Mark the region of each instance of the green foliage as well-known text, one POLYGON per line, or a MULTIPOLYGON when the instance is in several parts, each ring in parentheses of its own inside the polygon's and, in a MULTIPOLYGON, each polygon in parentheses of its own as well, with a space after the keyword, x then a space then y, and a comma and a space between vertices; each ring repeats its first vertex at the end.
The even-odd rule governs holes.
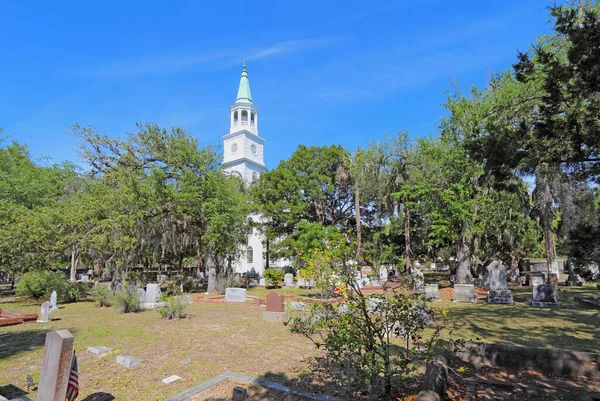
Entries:
POLYGON ((163 319, 178 319, 186 317, 185 308, 185 304, 184 297, 179 296, 168 298, 165 305, 158 308, 158 312, 163 319))
POLYGON ((136 290, 132 287, 124 287, 117 291, 116 291, 112 299, 115 309, 116 313, 120 314, 124 313, 137 312, 141 310, 139 296, 136 290))
POLYGON ((53 291, 57 291, 57 301, 63 303, 78 301, 81 297, 85 295, 85 288, 77 283, 69 281, 63 273, 58 272, 38 271, 24 273, 14 287, 17 295, 38 298, 49 298, 53 291))
POLYGON ((424 339, 424 330, 427 323, 433 322, 433 312, 428 308, 424 297, 415 295, 381 296, 365 297, 360 294, 350 298, 344 304, 319 303, 311 304, 307 314, 294 317, 287 322, 292 332, 301 334, 312 340, 317 347, 325 351, 326 370, 332 379, 354 390, 354 395, 358 396, 367 393, 372 399, 384 393, 389 395, 392 389, 392 383, 399 384, 418 368, 424 365, 439 347, 437 341, 442 327, 436 324, 430 338, 424 339), (405 348, 399 347, 394 342, 397 337, 403 338, 405 348))
POLYGON ((92 297, 95 301, 96 307, 106 307, 111 306, 112 299, 112 295, 108 286, 100 284, 97 284, 92 291, 92 297))
POLYGON ((275 269, 269 268, 271 269, 266 269, 263 274, 266 281, 267 286, 276 288, 280 286, 281 283, 284 279, 284 271, 279 269, 275 269))

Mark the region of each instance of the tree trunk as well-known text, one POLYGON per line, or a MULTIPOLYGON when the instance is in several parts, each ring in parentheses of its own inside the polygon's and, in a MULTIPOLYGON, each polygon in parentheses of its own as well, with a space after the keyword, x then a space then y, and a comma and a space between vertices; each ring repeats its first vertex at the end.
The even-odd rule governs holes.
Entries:
POLYGON ((354 193, 355 199, 355 213, 356 225, 357 245, 355 258, 358 262, 361 252, 361 232, 362 228, 361 224, 360 207, 360 192, 359 188, 358 183, 355 183, 355 189, 354 193))
POLYGON ((456 282, 459 284, 472 284, 473 277, 472 276, 470 267, 471 249, 471 240, 467 235, 468 228, 466 224, 467 223, 463 223, 457 254, 457 263, 456 282))
POLYGON ((217 270, 215 257, 213 251, 212 246, 208 245, 206 252, 207 261, 206 262, 208 273, 208 279, 207 292, 211 293, 217 291, 217 270))
POLYGON ((79 256, 75 246, 72 247, 71 260, 70 281, 75 282, 77 279, 77 272, 78 258, 79 256))
POLYGON ((268 238, 268 236, 266 236, 265 241, 265 270, 270 268, 270 241, 268 238))
POLYGON ((196 242, 197 254, 197 270, 196 275, 199 279, 200 277, 200 273, 204 271, 204 266, 202 254, 202 243, 200 238, 197 238, 196 242))
POLYGON ((547 263, 547 282, 550 283, 551 267, 556 258, 556 248, 554 238, 554 234, 552 230, 553 206, 553 197, 549 180, 544 174, 537 170, 536 179, 536 188, 541 199, 539 203, 541 210, 541 215, 544 233, 545 254, 547 263))
POLYGON ((407 205, 405 203, 404 210, 404 216, 405 222, 404 226, 405 232, 405 243, 406 265, 406 270, 408 274, 412 274, 411 250, 411 242, 410 231, 411 227, 410 222, 410 211, 407 205))

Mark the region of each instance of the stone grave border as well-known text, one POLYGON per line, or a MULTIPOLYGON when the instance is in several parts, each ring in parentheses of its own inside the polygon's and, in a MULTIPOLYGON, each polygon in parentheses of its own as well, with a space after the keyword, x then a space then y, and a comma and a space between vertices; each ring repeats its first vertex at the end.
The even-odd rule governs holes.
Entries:
POLYGON ((468 363, 509 368, 520 370, 536 370, 544 374, 572 377, 584 376, 591 379, 600 379, 600 353, 595 353, 521 346, 517 346, 505 344, 479 343, 466 343, 465 349, 457 350, 456 357, 468 363))
POLYGON ((327 395, 325 394, 316 394, 295 390, 282 385, 278 383, 267 380, 250 377, 242 374, 231 372, 226 372, 206 381, 181 393, 169 398, 164 401, 184 401, 188 398, 196 394, 206 390, 226 380, 231 380, 239 383, 259 385, 266 388, 279 391, 312 400, 321 401, 347 401, 346 399, 327 395))

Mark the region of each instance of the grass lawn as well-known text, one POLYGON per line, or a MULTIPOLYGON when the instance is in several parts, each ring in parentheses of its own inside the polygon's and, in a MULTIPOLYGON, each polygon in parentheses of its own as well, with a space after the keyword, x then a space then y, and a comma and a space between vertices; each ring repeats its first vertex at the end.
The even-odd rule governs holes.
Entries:
MULTIPOLYGON (((317 353, 309 339, 292 334, 280 323, 262 321, 262 308, 246 305, 211 303, 198 303, 187 307, 191 318, 172 321, 162 320, 156 311, 119 315, 111 308, 96 308, 91 301, 60 305, 60 310, 53 313, 52 328, 44 328, 49 323, 38 323, 0 328, 0 386, 10 384, 25 388, 26 375, 30 374, 38 382, 45 332, 65 328, 75 335, 75 346, 79 361, 81 393, 79 400, 95 392, 107 392, 119 400, 163 400, 227 370, 264 378, 316 392, 307 359, 317 353), (139 357, 144 361, 140 366, 128 369, 116 364, 115 359, 118 354, 139 357), (105 346, 113 350, 110 354, 100 357, 86 352, 89 345, 105 346), (170 385, 162 384, 161 379, 176 374, 183 379, 170 385), (190 364, 179 363, 186 358, 192 359, 190 364)), ((594 287, 563 287, 559 295, 562 309, 535 309, 523 303, 531 294, 530 287, 512 288, 516 303, 512 305, 468 304, 452 303, 442 290, 442 302, 433 304, 442 309, 449 309, 452 322, 453 338, 478 339, 485 341, 596 352, 600 351, 600 310, 583 308, 572 299, 576 295, 600 295, 594 287)), ((39 301, 2 302, 0 298, 0 309, 39 313, 39 301)), ((278 289, 282 294, 309 297, 314 291, 291 289, 278 289)), ((251 289, 249 295, 263 297, 272 290, 251 289)))

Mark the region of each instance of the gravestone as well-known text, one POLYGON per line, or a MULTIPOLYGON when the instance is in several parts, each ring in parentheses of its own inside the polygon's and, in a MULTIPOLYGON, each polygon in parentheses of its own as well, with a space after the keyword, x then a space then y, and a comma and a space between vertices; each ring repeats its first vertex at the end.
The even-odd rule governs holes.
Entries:
POLYGON ((165 282, 168 278, 167 276, 162 274, 158 274, 157 276, 157 280, 158 284, 161 284, 165 282))
POLYGON ((45 342, 36 400, 39 401, 64 401, 66 397, 67 388, 70 372, 73 353, 74 336, 66 330, 58 330, 46 334, 45 342))
POLYGON ((160 299, 161 292, 159 284, 147 284, 146 289, 146 302, 149 303, 155 303, 159 302, 159 297, 160 299))
POLYGON ((266 309, 263 313, 263 319, 271 321, 284 321, 288 319, 288 314, 285 310, 284 303, 284 296, 279 294, 275 292, 270 292, 266 297, 266 309))
POLYGON ((534 273, 529 275, 529 282, 531 287, 545 283, 545 275, 542 273, 534 273))
POLYGON ((138 358, 130 356, 126 356, 118 355, 116 359, 116 363, 121 365, 127 368, 134 367, 140 365, 142 362, 142 360, 138 358))
POLYGON ((508 273, 508 279, 510 282, 520 284, 520 271, 518 267, 513 267, 508 273))
POLYGON ((425 293, 428 299, 430 299, 434 301, 439 301, 441 300, 439 292, 439 288, 438 284, 428 284, 426 285, 425 286, 425 293))
POLYGON ((82 274, 81 279, 82 282, 89 282, 89 277, 91 277, 87 274, 82 274))
POLYGON ((226 288, 225 298, 225 302, 246 302, 246 289, 240 288, 226 288))
POLYGON ((567 285, 570 286, 580 286, 583 284, 580 277, 576 274, 574 270, 574 266, 573 262, 568 262, 568 268, 569 274, 567 280, 567 285))
POLYGON ((473 284, 454 284, 454 295, 453 302, 464 302, 477 303, 477 298, 475 292, 475 288, 473 284))
POLYGON ((248 399, 248 392, 246 388, 242 387, 233 387, 232 401, 247 401, 248 399))
POLYGON ((100 346, 89 346, 87 350, 92 353, 96 355, 103 355, 107 353, 111 352, 111 349, 106 347, 100 346))
POLYGON ((56 291, 53 291, 50 298, 50 302, 52 310, 56 310, 60 309, 57 307, 57 295, 56 291))
POLYGON ((264 278, 260 278, 259 281, 259 286, 265 287, 266 285, 266 279, 264 278))
POLYGON ((545 307, 555 308, 559 308, 560 306, 558 302, 557 295, 553 285, 551 284, 540 284, 533 287, 533 298, 531 301, 531 306, 544 308, 545 307))
POLYGON ((139 288, 141 289, 137 289, 138 296, 140 304, 146 302, 146 293, 143 289, 139 288))
POLYGON ((418 269, 413 269, 413 274, 412 272, 413 279, 414 294, 422 294, 425 292, 424 277, 423 273, 418 269))
POLYGON ((512 294, 510 290, 508 290, 506 278, 506 267, 500 261, 494 261, 487 266, 489 285, 490 290, 488 292, 487 299, 488 303, 513 304, 514 302, 512 294))
POLYGON ((380 281, 384 283, 388 280, 389 276, 389 272, 388 271, 387 266, 381 266, 379 273, 380 281))
POLYGON ((50 322, 52 319, 52 308, 50 302, 46 301, 41 304, 41 305, 39 317, 38 316, 37 322, 50 322))
POLYGON ((284 276, 284 286, 289 288, 293 287, 293 274, 289 273, 286 273, 284 276))
POLYGON ((297 288, 306 288, 307 286, 307 284, 306 280, 302 278, 298 278, 297 281, 297 288))
POLYGON ((181 379, 182 378, 176 375, 171 375, 173 376, 170 376, 161 380, 164 384, 170 384, 176 381, 181 379))

